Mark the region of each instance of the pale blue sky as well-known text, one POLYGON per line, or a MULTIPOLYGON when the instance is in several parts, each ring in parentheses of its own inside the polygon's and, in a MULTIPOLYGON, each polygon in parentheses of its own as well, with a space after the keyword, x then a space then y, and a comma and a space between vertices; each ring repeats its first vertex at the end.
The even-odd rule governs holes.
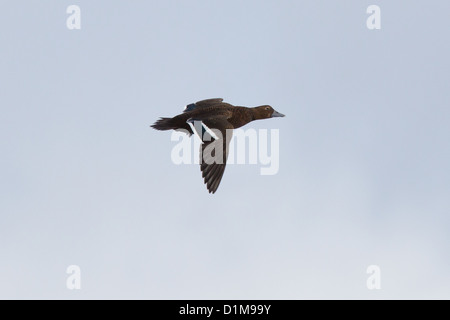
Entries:
POLYGON ((442 1, 164 1, 7 1, 3 1, 0 13, 0 135, 0 244, 0 298, 59 298, 220 299, 385 298, 450 298, 450 146, 450 84, 449 1, 442 1), (287 117, 250 123, 249 128, 280 129, 280 168, 277 175, 261 176, 258 165, 229 165, 216 195, 207 194, 198 165, 174 165, 169 156, 174 145, 168 132, 158 132, 148 127, 160 116, 175 116, 190 102, 220 96, 232 104, 254 106, 268 103, 287 117), (75 263, 81 267, 81 290, 66 289, 66 267, 75 263), (81 7, 81 30, 66 29, 66 8, 73 3, 81 7), (373 3, 381 7, 381 30, 366 29, 366 8, 373 3), (366 268, 373 263, 381 268, 381 290, 366 289, 366 268))

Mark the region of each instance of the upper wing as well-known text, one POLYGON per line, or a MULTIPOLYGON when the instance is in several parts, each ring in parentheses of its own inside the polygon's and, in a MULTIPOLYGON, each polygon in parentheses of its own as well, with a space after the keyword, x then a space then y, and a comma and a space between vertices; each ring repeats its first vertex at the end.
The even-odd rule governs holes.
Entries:
POLYGON ((222 98, 212 98, 214 99, 209 99, 198 101, 195 104, 200 107, 206 107, 215 105, 220 104, 224 101, 223 100, 222 98))
POLYGON ((232 132, 233 126, 228 121, 228 115, 220 115, 210 118, 198 119, 189 119, 188 122, 193 126, 193 130, 201 137, 203 143, 200 147, 200 168, 202 172, 202 176, 209 192, 211 193, 215 193, 221 181, 226 165, 229 143, 232 137, 232 132))
POLYGON ((212 98, 214 99, 209 99, 203 100, 193 103, 190 104, 186 106, 183 112, 188 112, 193 110, 197 108, 204 108, 208 107, 224 105, 225 106, 230 106, 229 104, 225 103, 224 103, 222 98, 212 98))

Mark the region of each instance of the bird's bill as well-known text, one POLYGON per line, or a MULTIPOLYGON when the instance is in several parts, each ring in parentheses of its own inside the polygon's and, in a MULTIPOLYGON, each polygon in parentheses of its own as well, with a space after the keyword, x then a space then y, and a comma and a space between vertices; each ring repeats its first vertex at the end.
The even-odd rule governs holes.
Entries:
POLYGON ((274 111, 272 115, 272 117, 284 117, 285 115, 276 111, 274 111))

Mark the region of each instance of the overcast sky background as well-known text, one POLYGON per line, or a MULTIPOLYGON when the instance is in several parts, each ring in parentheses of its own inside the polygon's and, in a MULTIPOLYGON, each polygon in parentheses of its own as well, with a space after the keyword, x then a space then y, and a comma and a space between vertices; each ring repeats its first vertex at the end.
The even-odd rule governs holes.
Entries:
POLYGON ((369 299, 450 298, 450 78, 450 1, 247 1, 7 1, 3 1, 0 13, 0 211, 0 298, 5 299, 132 299, 277 299, 348 298, 369 299), (172 134, 148 128, 158 117, 177 115, 187 103, 218 96, 233 104, 251 106, 269 104, 287 116, 251 123, 246 127, 280 129, 280 171, 274 176, 261 176, 259 165, 229 165, 216 195, 208 194, 197 164, 177 166, 171 162, 172 134), (73 3, 81 7, 81 30, 66 29, 66 8, 73 3), (81 290, 66 289, 66 268, 73 264, 81 267, 81 290), (381 30, 366 29, 367 7, 373 3, 381 7, 381 30), (381 290, 367 290, 368 265, 381 267, 381 290))

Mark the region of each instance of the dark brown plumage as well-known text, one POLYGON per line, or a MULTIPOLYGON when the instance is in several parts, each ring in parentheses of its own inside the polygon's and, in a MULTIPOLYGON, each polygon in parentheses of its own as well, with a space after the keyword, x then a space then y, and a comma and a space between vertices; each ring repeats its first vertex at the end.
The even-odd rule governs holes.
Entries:
POLYGON ((205 183, 210 193, 215 193, 221 181, 225 169, 228 152, 229 143, 232 137, 232 129, 239 128, 252 121, 274 117, 284 117, 284 115, 275 111, 270 105, 265 105, 252 108, 236 106, 226 103, 220 98, 199 101, 195 103, 187 105, 183 113, 171 118, 161 118, 152 125, 153 128, 159 130, 186 130, 190 136, 194 133, 193 128, 203 141, 200 150, 200 166, 205 183))

